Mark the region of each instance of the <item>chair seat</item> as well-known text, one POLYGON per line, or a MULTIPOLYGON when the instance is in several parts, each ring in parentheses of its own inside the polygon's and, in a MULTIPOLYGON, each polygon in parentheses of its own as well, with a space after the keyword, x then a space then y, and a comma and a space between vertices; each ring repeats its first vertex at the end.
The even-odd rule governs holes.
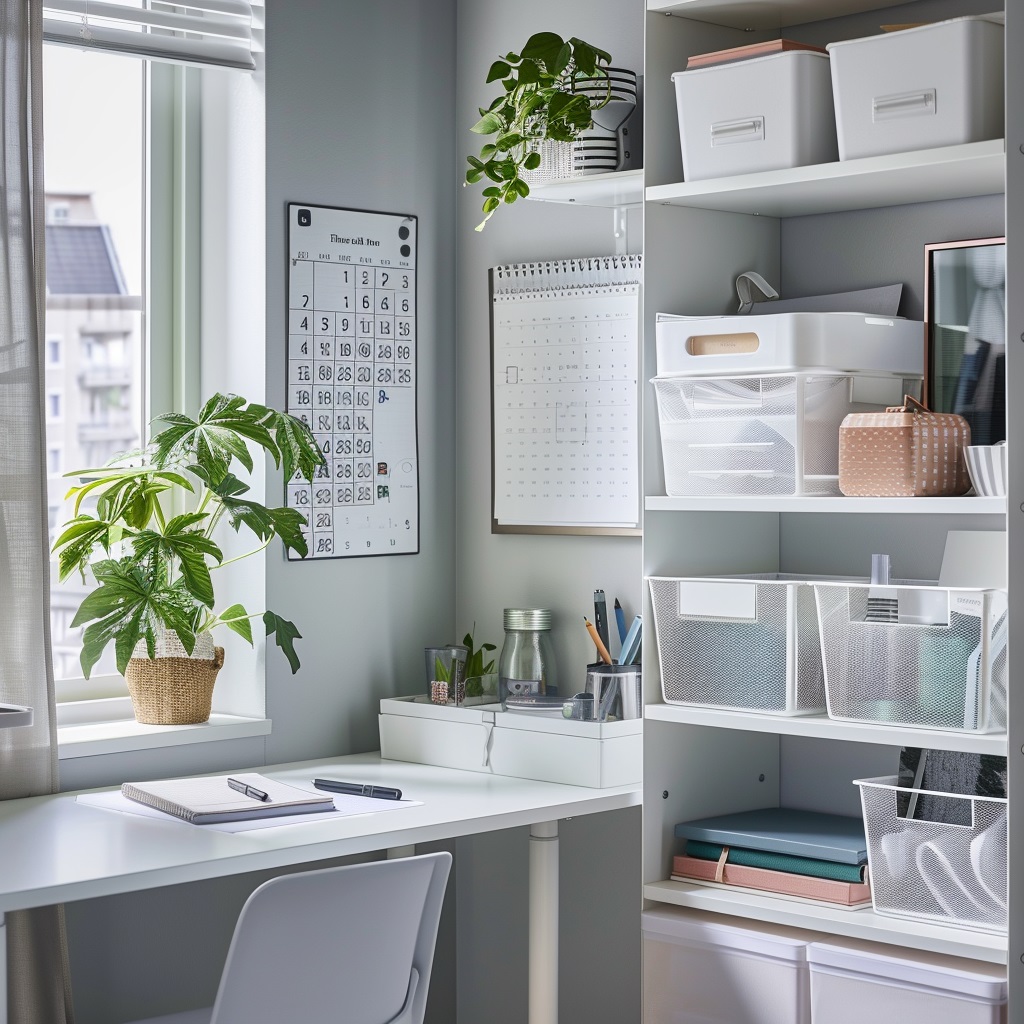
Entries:
POLYGON ((160 1016, 134 1022, 134 1024, 209 1024, 212 1013, 212 1006, 200 1009, 187 1011, 174 1014, 160 1016))

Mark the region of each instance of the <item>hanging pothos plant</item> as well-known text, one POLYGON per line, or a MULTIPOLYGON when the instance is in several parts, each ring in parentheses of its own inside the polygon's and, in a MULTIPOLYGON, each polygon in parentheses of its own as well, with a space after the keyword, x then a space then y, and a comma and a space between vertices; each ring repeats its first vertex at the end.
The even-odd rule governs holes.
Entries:
POLYGON ((606 69, 612 56, 574 36, 566 41, 556 34, 545 32, 531 36, 520 53, 510 52, 490 66, 486 82, 500 82, 503 90, 487 108, 480 108, 481 119, 470 129, 477 134, 497 137, 482 146, 479 157, 469 155, 466 185, 486 180, 482 209, 486 217, 476 228, 479 232, 502 203, 511 204, 531 190, 522 172, 536 170, 543 160, 537 149, 542 141, 571 142, 593 126, 592 111, 607 103, 610 94, 595 104, 587 94, 574 91, 574 84, 581 80, 608 79, 606 69))

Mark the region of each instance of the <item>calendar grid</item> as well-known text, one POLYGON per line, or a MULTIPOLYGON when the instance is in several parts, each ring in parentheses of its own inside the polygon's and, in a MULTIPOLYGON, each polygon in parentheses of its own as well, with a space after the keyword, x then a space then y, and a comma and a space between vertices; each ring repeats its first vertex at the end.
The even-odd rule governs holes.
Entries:
POLYGON ((288 483, 286 501, 308 518, 305 534, 310 555, 316 558, 416 552, 418 548, 418 478, 416 424, 416 319, 415 218, 290 204, 289 314, 287 409, 308 424, 327 462, 311 484, 300 478, 288 483))

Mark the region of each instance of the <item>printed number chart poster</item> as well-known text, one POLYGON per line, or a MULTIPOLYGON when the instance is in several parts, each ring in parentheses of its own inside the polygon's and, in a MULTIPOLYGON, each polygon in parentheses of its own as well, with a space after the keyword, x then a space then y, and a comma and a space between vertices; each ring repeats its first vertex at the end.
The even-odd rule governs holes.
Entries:
POLYGON ((621 530, 635 533, 639 520, 638 325, 641 256, 619 256, 504 266, 492 269, 493 475, 493 531, 515 532, 524 528, 570 532, 621 530))
POLYGON ((416 284, 417 218, 289 203, 288 334, 287 411, 309 425, 328 463, 311 485, 300 476, 287 483, 287 504, 306 515, 309 557, 320 558, 416 553, 419 547, 416 368, 416 284))

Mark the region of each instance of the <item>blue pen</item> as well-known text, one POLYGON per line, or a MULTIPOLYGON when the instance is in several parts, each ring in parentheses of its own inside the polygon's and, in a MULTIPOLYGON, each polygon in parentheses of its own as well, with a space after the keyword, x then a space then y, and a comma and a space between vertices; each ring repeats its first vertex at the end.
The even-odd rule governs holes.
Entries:
POLYGON ((627 631, 624 612, 618 599, 616 598, 614 604, 614 611, 620 640, 620 644, 625 642, 627 631))
POLYGON ((623 665, 633 664, 640 653, 642 624, 641 616, 637 615, 634 620, 625 640, 620 653, 619 663, 623 665))

